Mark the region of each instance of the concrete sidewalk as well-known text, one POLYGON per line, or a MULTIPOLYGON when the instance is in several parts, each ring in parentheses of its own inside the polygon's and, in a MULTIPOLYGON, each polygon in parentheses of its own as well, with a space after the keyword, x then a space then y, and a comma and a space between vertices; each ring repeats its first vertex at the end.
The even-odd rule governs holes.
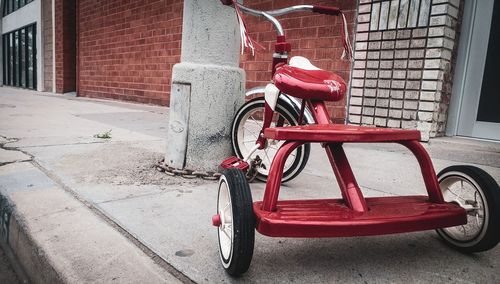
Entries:
MULTIPOLYGON (((7 88, 0 88, 0 142, 0 192, 13 206, 14 217, 31 240, 44 263, 48 263, 59 280, 73 282, 107 282, 116 277, 121 282, 170 282, 176 280, 184 282, 303 282, 313 283, 322 282, 470 282, 498 283, 500 279, 497 271, 500 266, 499 247, 488 252, 471 256, 458 253, 445 246, 433 231, 377 237, 322 239, 296 239, 270 238, 257 235, 253 262, 247 274, 239 279, 231 279, 224 272, 218 258, 216 230, 209 223, 216 207, 217 183, 168 176, 155 170, 152 166, 164 156, 168 108, 49 95, 7 88), (93 136, 110 130, 112 138, 105 140, 93 136)), ((346 150, 359 182, 367 196, 421 194, 425 191, 416 160, 403 149, 398 146, 378 145, 348 145, 346 150)), ((454 138, 441 138, 427 143, 437 171, 452 164, 474 164, 486 170, 500 182, 500 144, 454 138)), ((281 198, 314 198, 339 197, 338 191, 326 158, 319 147, 314 147, 310 161, 299 177, 283 186, 281 198)), ((254 200, 261 198, 264 188, 262 183, 252 183, 254 200)), ((23 264, 27 251, 17 256, 23 264)))

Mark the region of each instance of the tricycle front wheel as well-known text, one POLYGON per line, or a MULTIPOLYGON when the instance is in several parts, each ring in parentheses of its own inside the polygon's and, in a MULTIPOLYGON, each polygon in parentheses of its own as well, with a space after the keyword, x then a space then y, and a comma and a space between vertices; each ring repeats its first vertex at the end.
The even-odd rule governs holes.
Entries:
POLYGON ((253 255, 255 234, 255 218, 253 212, 253 205, 252 198, 249 186, 243 171, 235 168, 224 170, 219 181, 219 186, 217 210, 218 236, 220 258, 225 269, 230 275, 235 276, 241 275, 248 270, 253 255))
POLYGON ((496 246, 500 241, 500 190, 498 185, 492 177, 482 169, 472 166, 461 165, 444 168, 438 175, 438 179, 445 201, 455 203, 463 207, 467 212, 467 224, 448 228, 438 229, 437 232, 448 245, 460 251, 468 253, 488 250, 496 246))

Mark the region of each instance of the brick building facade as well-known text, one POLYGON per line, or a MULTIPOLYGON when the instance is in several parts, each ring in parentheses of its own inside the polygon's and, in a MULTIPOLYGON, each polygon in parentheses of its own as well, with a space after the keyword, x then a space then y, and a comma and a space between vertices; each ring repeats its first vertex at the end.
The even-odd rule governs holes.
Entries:
POLYGON ((445 134, 446 115, 451 93, 450 85, 452 76, 451 67, 452 56, 457 46, 454 42, 456 36, 457 22, 459 11, 459 1, 427 1, 400 1, 399 7, 397 1, 360 1, 355 50, 355 59, 349 111, 349 119, 351 123, 410 129, 418 129, 422 132, 424 140, 445 134))
POLYGON ((354 124, 371 125, 421 130, 423 140, 444 135, 500 140, 500 116, 494 105, 500 105, 499 89, 494 79, 490 75, 500 63, 497 54, 500 47, 500 21, 496 20, 500 15, 500 2, 492 0, 400 0, 396 1, 382 0, 360 0, 358 6, 358 19, 355 48, 355 61, 353 67, 348 113, 348 121, 354 124))
POLYGON ((116 0, 101 2, 81 0, 78 7, 79 14, 78 29, 78 94, 82 96, 102 98, 108 98, 164 105, 169 105, 169 99, 172 66, 180 61, 181 49, 182 15, 183 0, 127 1, 116 0))
POLYGON ((54 16, 54 20, 55 46, 54 44, 55 52, 55 92, 60 93, 65 93, 77 90, 76 87, 77 78, 76 74, 77 68, 77 50, 78 52, 77 39, 78 36, 76 31, 77 21, 77 5, 75 1, 61 0, 54 0, 54 7, 55 11, 54 16))
POLYGON ((49 92, 53 90, 53 78, 54 62, 53 58, 55 50, 53 48, 53 29, 52 18, 53 14, 52 10, 52 6, 50 1, 42 1, 42 10, 43 32, 43 40, 44 52, 43 50, 44 62, 43 70, 44 76, 44 81, 43 90, 49 92))
MULTIPOLYGON (((300 4, 315 4, 337 6, 345 10, 355 50, 353 62, 341 60, 340 18, 308 13, 297 13, 280 17, 293 50, 292 55, 304 55, 319 67, 340 74, 350 85, 350 95, 342 101, 327 105, 334 121, 385 127, 415 128, 421 130, 424 140, 448 134, 500 140, 500 118, 490 106, 500 103, 495 95, 497 86, 484 78, 485 62, 493 62, 497 39, 498 21, 491 21, 499 16, 497 0, 360 0, 356 1, 324 0, 245 0, 245 6, 265 10, 300 4)), ((111 1, 68 0, 0 0, 2 10, 2 66, 3 82, 10 85, 60 93, 76 92, 78 96, 115 99, 162 105, 169 105, 171 74, 173 65, 179 62, 181 51, 183 0, 111 1), (30 64, 36 64, 17 76, 7 65, 21 58, 10 50, 19 36, 36 36, 36 42, 30 42, 30 64)), ((248 54, 241 55, 241 66, 246 72, 246 88, 265 85, 270 77, 272 47, 275 35, 270 24, 254 17, 246 16, 249 34, 264 47, 253 57, 248 54)))
MULTIPOLYGON (((124 4, 118 0, 96 3, 94 1, 84 0, 79 2, 78 39, 78 73, 78 94, 82 96, 117 99, 165 105, 169 104, 170 81, 172 66, 180 61, 183 0, 134 2, 124 4)), ((306 56, 320 67, 329 70, 337 70, 348 82, 351 63, 339 59, 342 52, 342 44, 340 40, 341 22, 335 17, 305 13, 297 13, 284 18, 283 25, 294 50, 293 54, 306 56)), ((251 36, 266 48, 259 50, 254 57, 248 54, 242 55, 240 66, 246 70, 248 88, 267 84, 270 78, 273 43, 276 36, 270 24, 248 15, 247 22, 251 36)), ((305 1, 269 1, 256 0, 244 2, 250 7, 261 9, 274 9, 296 4, 303 4, 305 1)), ((347 12, 351 33, 354 27, 356 3, 352 1, 335 1, 347 12)), ((345 116, 345 101, 330 105, 333 116, 343 120, 345 116)), ((318 4, 336 4, 329 1, 311 1, 318 4)))

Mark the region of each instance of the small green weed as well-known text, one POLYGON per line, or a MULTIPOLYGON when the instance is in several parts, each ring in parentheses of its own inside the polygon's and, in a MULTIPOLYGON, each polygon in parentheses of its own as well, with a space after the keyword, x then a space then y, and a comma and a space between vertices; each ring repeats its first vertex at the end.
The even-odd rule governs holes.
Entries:
POLYGON ((111 133, 112 129, 109 129, 111 130, 101 133, 95 134, 94 136, 95 138, 106 139, 110 139, 111 137, 111 133))

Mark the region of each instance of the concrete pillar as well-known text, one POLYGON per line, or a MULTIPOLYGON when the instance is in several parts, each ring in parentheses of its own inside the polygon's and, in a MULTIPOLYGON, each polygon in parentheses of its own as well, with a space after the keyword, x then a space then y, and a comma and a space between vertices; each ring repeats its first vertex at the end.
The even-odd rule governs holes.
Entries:
POLYGON ((231 124, 235 113, 244 101, 244 71, 239 68, 239 32, 235 12, 232 8, 224 6, 217 0, 184 0, 181 63, 175 65, 173 69, 170 106, 170 114, 165 163, 175 168, 184 168, 196 170, 216 171, 220 161, 231 154, 230 135, 231 124))

